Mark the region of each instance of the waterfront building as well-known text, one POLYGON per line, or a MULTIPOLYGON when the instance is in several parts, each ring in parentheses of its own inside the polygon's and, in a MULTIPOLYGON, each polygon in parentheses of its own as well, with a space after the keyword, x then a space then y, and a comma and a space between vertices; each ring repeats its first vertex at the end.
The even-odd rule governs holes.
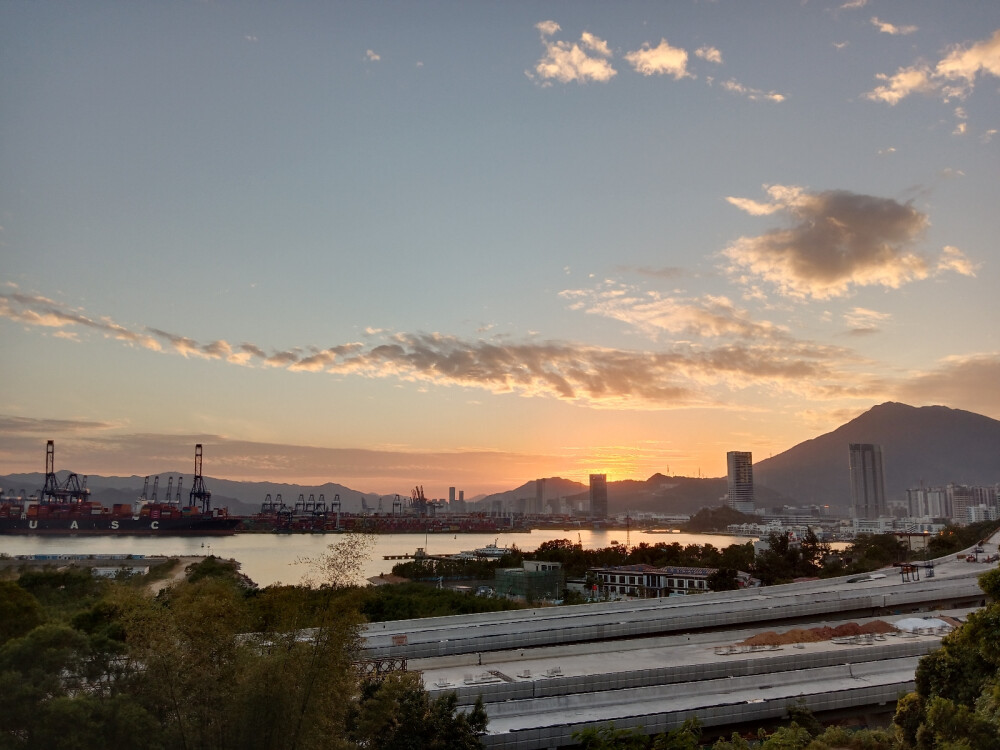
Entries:
POLYGON ((591 474, 589 479, 590 483, 590 492, 589 496, 590 504, 590 516, 594 519, 606 519, 608 515, 608 505, 607 482, 606 474, 591 474))
POLYGON ((727 455, 727 466, 728 470, 726 503, 729 507, 743 513, 752 514, 755 509, 755 505, 752 462, 752 453, 748 451, 729 451, 727 455))
POLYGON ((873 520, 887 515, 882 453, 880 445, 867 443, 850 443, 849 450, 852 501, 851 510, 853 518, 873 520))

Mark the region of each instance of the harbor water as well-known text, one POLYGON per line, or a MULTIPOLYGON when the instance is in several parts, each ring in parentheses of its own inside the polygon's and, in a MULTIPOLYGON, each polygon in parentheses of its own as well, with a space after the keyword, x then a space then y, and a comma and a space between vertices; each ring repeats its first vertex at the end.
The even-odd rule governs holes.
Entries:
MULTIPOLYGON (((20 555, 87 555, 104 554, 158 556, 214 556, 240 561, 242 571, 261 587, 277 583, 296 584, 313 571, 308 561, 321 556, 342 538, 339 534, 238 534, 233 536, 209 537, 86 536, 72 537, 35 536, 0 536, 0 553, 13 557, 20 555)), ((752 539, 724 535, 679 533, 613 529, 588 530, 537 529, 529 532, 490 534, 375 534, 370 556, 361 563, 360 580, 390 572, 396 561, 383 559, 387 556, 412 555, 419 546, 432 555, 454 554, 483 547, 494 542, 500 547, 515 547, 524 551, 532 551, 547 540, 566 539, 590 549, 607 547, 616 542, 635 546, 640 543, 710 544, 721 549, 733 544, 745 544, 752 539)))

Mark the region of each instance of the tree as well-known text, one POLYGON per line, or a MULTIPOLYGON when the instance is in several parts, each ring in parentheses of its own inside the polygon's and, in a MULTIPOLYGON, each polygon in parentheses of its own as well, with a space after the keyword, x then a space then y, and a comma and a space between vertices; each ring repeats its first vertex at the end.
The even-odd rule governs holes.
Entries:
POLYGON ((39 625, 45 620, 44 610, 36 598, 13 581, 0 581, 0 646, 13 638, 22 637, 39 625))
POLYGON ((409 672, 392 672, 380 680, 367 683, 362 688, 360 700, 349 722, 349 738, 361 747, 382 750, 471 750, 482 747, 479 738, 486 731, 487 717, 480 698, 468 713, 457 711, 457 698, 454 692, 431 699, 423 687, 419 675, 409 672))
POLYGON ((0 746, 7 748, 45 749, 114 747, 123 748, 158 748, 158 723, 127 690, 132 684, 127 680, 110 679, 103 654, 97 652, 86 635, 64 625, 47 624, 35 628, 22 638, 11 639, 0 650, 0 695, 4 695, 4 710, 0 712, 0 746))
POLYGON ((696 718, 685 719, 681 727, 666 732, 657 736, 653 743, 653 750, 697 750, 700 746, 700 739, 702 732, 700 721, 696 718))
POLYGON ((1000 570, 993 569, 979 577, 980 586, 994 600, 985 607, 971 614, 966 623, 943 639, 941 648, 921 659, 916 670, 916 692, 900 700, 893 720, 902 747, 923 750, 934 748, 965 748, 969 750, 993 750, 1000 735, 1000 601, 995 597, 1000 591, 1000 570))
POLYGON ((707 580, 707 585, 710 590, 715 591, 735 590, 739 588, 737 577, 737 571, 730 568, 720 568, 710 575, 707 580))
POLYGON ((220 750, 228 748, 328 748, 346 745, 345 731, 348 708, 357 694, 357 678, 353 663, 357 656, 360 616, 339 594, 342 587, 354 583, 367 540, 347 536, 314 562, 315 587, 296 595, 267 598, 247 589, 239 579, 216 567, 216 573, 176 585, 154 600, 134 589, 119 588, 117 601, 130 658, 143 665, 143 680, 138 689, 142 701, 161 722, 166 746, 220 750), (262 600, 268 604, 266 610, 257 607, 262 600))
POLYGON ((615 729, 613 722, 597 727, 590 727, 573 733, 572 737, 582 750, 644 750, 649 747, 650 742, 649 737, 639 729, 615 729))

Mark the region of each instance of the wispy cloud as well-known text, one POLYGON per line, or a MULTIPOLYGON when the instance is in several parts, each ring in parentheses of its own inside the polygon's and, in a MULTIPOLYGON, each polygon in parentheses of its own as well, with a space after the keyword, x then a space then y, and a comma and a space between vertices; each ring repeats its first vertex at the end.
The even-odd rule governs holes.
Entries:
POLYGON ((897 26, 887 22, 882 21, 875 16, 870 19, 871 24, 877 28, 882 33, 893 35, 908 35, 918 31, 918 27, 914 25, 897 26))
POLYGON ((767 92, 759 89, 748 87, 733 79, 729 79, 720 83, 720 86, 727 91, 744 96, 753 101, 769 101, 779 103, 785 101, 786 97, 779 93, 773 91, 767 92))
POLYGON ((846 10, 859 9, 865 7, 867 4, 867 0, 850 0, 840 6, 840 10, 846 10))
POLYGON ((365 54, 365 58, 369 61, 373 62, 377 62, 381 60, 381 56, 375 52, 371 49, 367 49, 365 54))
POLYGON ((90 433, 119 428, 123 425, 118 424, 88 420, 56 419, 48 419, 30 418, 6 415, 0 415, 0 433, 32 434, 69 433, 90 433))
MULTIPOLYGON (((908 203, 840 190, 811 193, 799 187, 771 186, 768 190, 772 203, 764 203, 738 198, 728 198, 731 203, 753 215, 783 214, 792 222, 788 228, 772 230, 755 237, 741 237, 722 252, 731 263, 728 271, 735 276, 746 275, 772 283, 784 294, 795 297, 821 299, 845 295, 857 286, 878 286, 896 288, 915 280, 927 278, 931 272, 931 262, 913 247, 928 224, 927 216, 908 203)), ((946 252, 938 263, 959 270, 958 256, 946 252)))
POLYGON ((977 265, 971 262, 968 258, 960 249, 952 246, 945 246, 937 264, 937 270, 939 273, 946 272, 954 272, 966 276, 973 277, 976 275, 977 265))
POLYGON ((688 54, 686 50, 671 46, 665 39, 661 39, 657 46, 653 47, 648 43, 644 43, 640 49, 629 52, 623 57, 632 66, 635 71, 645 76, 660 75, 670 75, 676 80, 691 76, 687 69, 688 54))
POLYGON ((683 333, 685 337, 729 337, 713 346, 675 340, 663 351, 618 349, 563 341, 512 342, 503 337, 473 340, 437 333, 382 333, 365 343, 354 342, 326 348, 307 346, 269 351, 253 343, 232 344, 222 340, 203 342, 154 327, 132 332, 109 321, 96 326, 86 315, 64 313, 52 300, 24 295, 0 297, 0 316, 40 328, 55 316, 67 326, 107 333, 122 341, 153 340, 157 351, 214 360, 240 366, 281 368, 290 372, 319 372, 343 376, 392 379, 415 384, 474 388, 497 394, 554 398, 594 407, 637 408, 668 408, 719 403, 720 395, 709 390, 717 385, 736 390, 764 383, 798 392, 813 390, 834 374, 831 362, 844 360, 848 355, 841 350, 790 340, 777 325, 755 321, 725 298, 706 297, 696 300, 623 297, 631 291, 614 289, 592 294, 568 292, 565 296, 583 311, 612 317, 644 330, 683 333))
POLYGON ((981 75, 1000 77, 1000 28, 988 39, 965 46, 960 45, 953 47, 933 66, 925 62, 918 62, 911 66, 899 68, 894 75, 879 74, 875 77, 884 83, 864 95, 867 99, 895 105, 904 98, 914 93, 939 94, 947 101, 953 98, 965 98, 973 89, 977 78, 981 75))
POLYGON ((95 320, 84 315, 79 310, 67 309, 48 298, 15 292, 10 294, 0 295, 0 317, 21 323, 49 328, 64 329, 77 326, 99 332, 108 337, 158 352, 162 347, 154 336, 132 331, 107 319, 95 320))
POLYGON ((1000 390, 995 385, 1000 382, 1000 352, 985 352, 968 355, 946 357, 929 370, 911 374, 897 384, 895 390, 901 400, 917 404, 948 404, 954 407, 968 409, 981 414, 1000 414, 1000 390))
POLYGON ((323 484, 333 481, 372 494, 409 491, 416 476, 428 484, 482 487, 483 476, 499 477, 496 489, 506 489, 520 484, 525 476, 543 476, 554 469, 566 474, 586 474, 593 461, 593 451, 566 449, 565 455, 533 454, 487 450, 467 446, 451 451, 405 450, 391 445, 372 449, 326 448, 304 445, 244 440, 213 433, 169 434, 131 433, 99 423, 0 416, 0 453, 7 471, 40 472, 44 466, 44 438, 56 439, 57 468, 102 475, 167 474, 188 468, 193 444, 202 443, 205 447, 205 472, 208 477, 265 483, 270 486, 252 488, 253 496, 238 499, 259 504, 266 492, 288 492, 280 483, 285 482, 321 490, 323 484))
POLYGON ((552 81, 567 83, 574 81, 581 83, 590 82, 607 82, 618 73, 607 60, 611 55, 610 49, 605 41, 586 31, 582 33, 579 43, 572 43, 550 39, 562 29, 558 23, 550 20, 537 23, 535 28, 539 31, 545 50, 544 55, 536 64, 533 71, 526 71, 528 76, 542 85, 551 85, 552 81))
POLYGON ((879 333, 881 324, 892 319, 891 314, 858 307, 854 307, 844 314, 844 320, 849 329, 848 333, 853 336, 864 336, 879 333))
POLYGON ((620 321, 654 338, 663 333, 690 338, 782 339, 787 340, 787 329, 765 321, 753 321, 747 311, 739 308, 727 297, 707 295, 700 298, 682 298, 674 296, 664 296, 655 291, 644 291, 619 283, 605 282, 596 289, 565 290, 559 294, 571 303, 571 308, 620 321))

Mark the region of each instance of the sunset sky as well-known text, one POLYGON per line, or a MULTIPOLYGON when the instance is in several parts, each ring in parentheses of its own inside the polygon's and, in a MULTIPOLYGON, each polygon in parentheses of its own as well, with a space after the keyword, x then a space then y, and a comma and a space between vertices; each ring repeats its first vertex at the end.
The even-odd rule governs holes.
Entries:
POLYGON ((195 442, 205 443, 205 475, 234 479, 343 484, 364 492, 403 492, 420 483, 430 497, 511 489, 537 476, 645 478, 654 473, 724 476, 726 450, 751 450, 757 461, 838 426, 878 403, 943 404, 1000 419, 1000 3, 920 1, 368 2, 213 0, 64 3, 43 1, 0 4, 0 474, 44 470, 45 439, 55 439, 57 467, 87 474, 190 473, 195 442))

